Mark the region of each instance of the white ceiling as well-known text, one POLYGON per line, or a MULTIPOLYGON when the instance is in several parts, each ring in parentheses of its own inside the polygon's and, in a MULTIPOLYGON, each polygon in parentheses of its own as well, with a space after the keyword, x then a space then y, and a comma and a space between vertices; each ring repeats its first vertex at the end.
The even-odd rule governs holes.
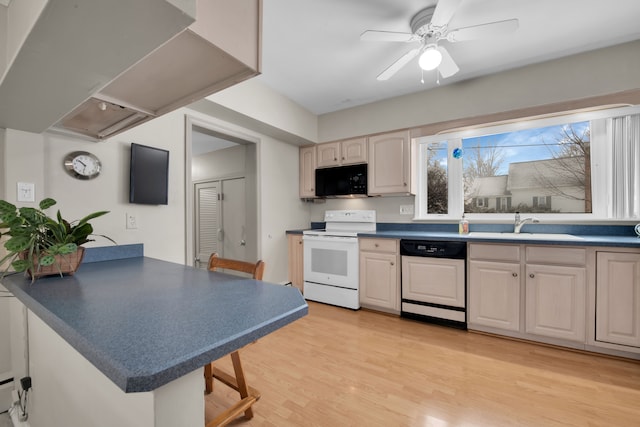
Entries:
MULTIPOLYGON (((259 79, 315 114, 321 114, 436 87, 436 71, 425 72, 423 85, 416 58, 388 81, 377 81, 376 76, 416 44, 360 41, 359 36, 365 30, 410 32, 409 20, 420 10, 436 4, 437 0, 265 0, 263 7, 263 73, 259 79)), ((469 41, 456 43, 442 42, 460 68, 460 72, 449 79, 440 80, 440 86, 488 74, 625 42, 640 39, 640 0, 463 0, 448 27, 457 28, 513 18, 519 19, 519 29, 514 33, 499 39, 469 41)))

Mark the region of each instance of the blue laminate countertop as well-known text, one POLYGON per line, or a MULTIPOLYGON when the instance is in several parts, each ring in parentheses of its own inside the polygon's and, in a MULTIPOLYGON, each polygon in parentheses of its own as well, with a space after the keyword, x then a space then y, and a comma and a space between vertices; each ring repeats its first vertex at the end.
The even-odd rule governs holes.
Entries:
POLYGON ((531 237, 525 233, 517 237, 507 235, 498 237, 478 235, 474 233, 471 235, 462 235, 454 232, 410 231, 395 230, 393 231, 382 231, 367 233, 358 233, 358 237, 369 237, 386 238, 424 240, 449 241, 480 242, 505 243, 532 244, 558 245, 571 246, 588 246, 633 247, 640 248, 640 238, 632 236, 606 235, 575 235, 576 240, 553 239, 550 235, 548 239, 535 238, 535 232, 531 237))
MULTIPOLYGON (((640 239, 636 236, 633 225, 601 224, 525 224, 520 235, 513 235, 514 225, 510 223, 498 224, 490 224, 474 223, 470 225, 470 235, 458 235, 458 223, 376 223, 376 232, 366 233, 359 233, 357 237, 376 237, 383 238, 478 242, 539 244, 577 246, 631 247, 640 248, 640 239), (567 234, 576 238, 569 240, 559 234, 567 234)), ((311 222, 310 229, 323 229, 326 223, 318 222, 311 222)), ((289 230, 286 234, 302 234, 304 230, 289 230)))
POLYGON ((74 276, 40 278, 33 283, 21 275, 6 276, 2 282, 15 296, 125 392, 141 392, 153 390, 203 366, 264 336, 307 314, 308 306, 297 289, 200 269, 144 257, 84 263, 74 276))

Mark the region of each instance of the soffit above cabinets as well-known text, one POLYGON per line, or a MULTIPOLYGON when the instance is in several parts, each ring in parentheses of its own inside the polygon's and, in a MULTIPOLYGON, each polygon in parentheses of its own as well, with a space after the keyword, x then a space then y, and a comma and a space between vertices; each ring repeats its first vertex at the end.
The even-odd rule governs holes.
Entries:
MULTIPOLYGON (((0 127, 11 128, 38 133, 43 132, 88 98, 142 58, 195 22, 196 0, 82 0, 56 0, 47 2, 29 33, 6 70, 0 70, 0 76, 4 75, 0 84, 0 127)), ((20 2, 12 2, 8 8, 18 7, 20 2)), ((1 34, 0 41, 9 35, 1 34)), ((4 28, 0 31, 10 31, 4 28)))
POLYGON ((244 71, 248 75, 256 73, 244 64, 213 44, 189 30, 186 30, 136 64, 99 92, 100 94, 115 100, 122 100, 126 104, 134 105, 140 109, 159 115, 202 98, 211 93, 235 83, 234 79, 244 80, 244 71))

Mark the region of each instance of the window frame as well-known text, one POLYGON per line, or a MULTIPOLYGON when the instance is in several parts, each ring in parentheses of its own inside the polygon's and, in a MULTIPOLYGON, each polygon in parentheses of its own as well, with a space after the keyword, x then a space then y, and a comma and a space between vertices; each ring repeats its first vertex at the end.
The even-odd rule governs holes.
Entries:
POLYGON ((513 221, 514 213, 464 213, 463 172, 462 161, 453 158, 452 153, 455 148, 462 148, 462 139, 536 128, 586 121, 591 121, 591 165, 592 213, 536 213, 535 216, 546 221, 562 223, 562 222, 619 221, 629 221, 610 217, 610 209, 612 194, 606 189, 611 188, 612 178, 612 158, 606 142, 610 140, 611 130, 607 119, 620 116, 640 114, 640 106, 627 106, 602 110, 569 112, 538 118, 526 118, 505 123, 478 125, 462 129, 445 131, 435 135, 419 137, 412 140, 413 152, 417 154, 412 165, 416 173, 415 220, 446 221, 458 220, 464 214, 467 219, 482 222, 503 222, 513 221), (448 210, 446 214, 427 214, 427 171, 425 159, 428 143, 446 142, 447 148, 448 210))

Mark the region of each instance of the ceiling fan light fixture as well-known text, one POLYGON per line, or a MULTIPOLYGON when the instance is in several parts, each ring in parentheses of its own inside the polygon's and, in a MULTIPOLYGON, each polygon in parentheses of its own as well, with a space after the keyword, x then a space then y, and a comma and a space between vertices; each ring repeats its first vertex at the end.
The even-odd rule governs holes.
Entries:
POLYGON ((439 66, 442 60, 442 55, 435 45, 427 47, 420 56, 418 61, 419 65, 423 70, 428 71, 435 69, 439 66))

